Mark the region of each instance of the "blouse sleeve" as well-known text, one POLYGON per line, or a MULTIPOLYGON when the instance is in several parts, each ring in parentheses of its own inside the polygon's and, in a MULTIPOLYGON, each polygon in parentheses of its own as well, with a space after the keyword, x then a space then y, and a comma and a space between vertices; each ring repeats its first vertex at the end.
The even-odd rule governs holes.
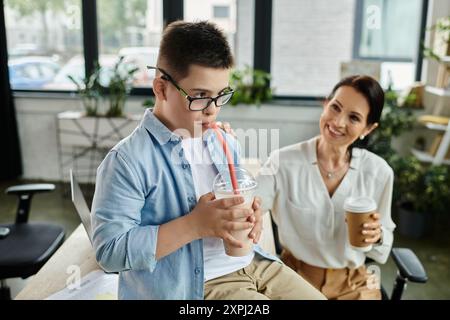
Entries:
POLYGON ((378 211, 380 215, 380 220, 382 232, 382 240, 381 244, 374 245, 372 250, 367 253, 367 256, 382 264, 386 263, 390 253, 392 247, 393 241, 393 232, 396 226, 391 217, 391 208, 392 202, 393 184, 394 176, 393 172, 391 168, 389 168, 389 172, 381 194, 380 199, 378 203, 378 211))
MULTIPOLYGON (((257 195, 261 198, 262 202, 262 212, 267 212, 265 211, 271 210, 273 215, 275 213, 272 209, 276 195, 277 186, 276 177, 277 167, 278 169, 277 163, 274 162, 273 153, 258 172, 257 178, 258 186, 257 195)), ((277 217, 273 216, 273 217, 277 224, 277 217)))

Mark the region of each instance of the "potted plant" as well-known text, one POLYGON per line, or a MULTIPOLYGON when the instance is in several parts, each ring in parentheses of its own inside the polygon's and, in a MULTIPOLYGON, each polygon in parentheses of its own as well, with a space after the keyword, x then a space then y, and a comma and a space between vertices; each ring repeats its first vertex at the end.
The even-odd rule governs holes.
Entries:
POLYGON ((399 107, 399 97, 397 93, 389 88, 385 93, 385 104, 381 118, 379 127, 368 137, 366 146, 368 150, 373 152, 386 160, 393 170, 394 174, 393 204, 401 216, 401 220, 399 223, 399 229, 402 234, 423 234, 424 230, 409 230, 415 226, 420 227, 424 225, 423 219, 424 215, 420 214, 416 214, 418 209, 414 195, 420 191, 419 183, 422 167, 420 162, 414 157, 402 157, 396 152, 392 146, 392 139, 412 129, 416 121, 411 109, 407 108, 399 107), (407 213, 412 212, 411 219, 407 219, 407 213))
POLYGON ((81 98, 85 111, 85 116, 97 116, 98 110, 99 101, 101 97, 101 93, 102 89, 99 81, 100 79, 100 67, 97 62, 94 66, 94 69, 92 73, 86 77, 82 79, 77 79, 70 75, 67 77, 76 85, 78 93, 81 98))
POLYGON ((436 61, 441 62, 443 58, 450 55, 450 16, 446 16, 448 17, 443 17, 437 20, 436 24, 432 26, 429 30, 435 31, 433 48, 423 46, 423 52, 425 56, 436 61))
MULTIPOLYGON (((410 108, 399 107, 399 99, 398 94, 389 88, 385 93, 385 103, 382 114, 379 127, 369 136, 367 142, 366 140, 368 150, 373 152, 383 158, 393 167, 393 162, 397 153, 392 146, 392 142, 393 138, 398 137, 407 131, 411 130, 416 122, 416 118, 410 108)), ((410 101, 413 97, 408 97, 410 101)))
POLYGON ((437 61, 439 63, 439 67, 437 75, 436 87, 444 88, 448 88, 449 84, 450 70, 450 16, 438 18, 436 24, 432 26, 429 30, 434 31, 434 38, 432 47, 427 47, 422 44, 423 51, 423 55, 427 58, 437 61))
POLYGON ((230 102, 232 105, 236 105, 240 103, 245 104, 254 104, 258 106, 263 102, 270 101, 273 95, 273 90, 270 86, 271 75, 264 71, 250 68, 248 65, 242 70, 234 70, 231 74, 230 83, 235 92, 230 102))
POLYGON ((155 102, 155 98, 154 97, 150 97, 148 98, 142 102, 142 107, 145 108, 150 108, 154 106, 155 102))
POLYGON ((403 235, 415 238, 419 238, 429 233, 432 229, 434 219, 438 221, 438 216, 447 211, 450 205, 450 172, 446 166, 439 166, 433 165, 427 166, 418 161, 418 159, 412 156, 406 157, 398 157, 395 162, 395 168, 397 172, 394 186, 397 194, 398 218, 398 230, 403 235))
POLYGON ((124 57, 122 55, 118 61, 115 65, 112 71, 111 76, 109 83, 107 87, 107 91, 109 95, 109 108, 106 113, 106 117, 119 117, 123 116, 123 112, 125 104, 126 99, 131 89, 132 83, 133 78, 135 73, 140 69, 134 66, 130 67, 123 64, 124 57))

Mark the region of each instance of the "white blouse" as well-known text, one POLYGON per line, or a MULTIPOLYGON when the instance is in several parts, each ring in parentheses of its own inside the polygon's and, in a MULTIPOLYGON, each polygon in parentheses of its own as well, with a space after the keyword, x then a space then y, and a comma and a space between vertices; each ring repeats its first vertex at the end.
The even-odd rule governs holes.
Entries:
POLYGON ((354 148, 349 169, 331 198, 318 168, 317 159, 316 144, 318 136, 307 141, 285 147, 272 153, 268 160, 260 170, 257 178, 258 182, 258 192, 261 197, 264 210, 270 210, 277 226, 281 244, 286 248, 298 259, 312 265, 324 268, 356 268, 364 264, 366 256, 371 258, 380 263, 385 263, 389 255, 393 241, 393 232, 395 225, 391 218, 391 208, 393 185, 393 172, 385 160, 367 150, 354 148), (350 196, 368 196, 373 198, 377 203, 383 235, 381 245, 374 245, 372 250, 364 253, 352 249, 347 239, 347 228, 343 206, 345 199, 350 196))

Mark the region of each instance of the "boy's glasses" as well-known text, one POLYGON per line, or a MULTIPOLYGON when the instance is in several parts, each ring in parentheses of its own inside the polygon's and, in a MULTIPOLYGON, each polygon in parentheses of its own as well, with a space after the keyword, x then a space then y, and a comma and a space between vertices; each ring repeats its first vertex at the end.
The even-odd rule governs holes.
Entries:
POLYGON ((160 71, 163 74, 161 78, 168 81, 173 84, 178 91, 188 100, 189 104, 189 109, 192 111, 202 111, 206 109, 210 106, 213 101, 216 107, 221 107, 228 103, 231 99, 234 93, 234 91, 230 89, 223 93, 215 97, 192 97, 183 89, 179 86, 167 72, 162 69, 158 67, 151 66, 147 66, 148 69, 152 69, 160 71))

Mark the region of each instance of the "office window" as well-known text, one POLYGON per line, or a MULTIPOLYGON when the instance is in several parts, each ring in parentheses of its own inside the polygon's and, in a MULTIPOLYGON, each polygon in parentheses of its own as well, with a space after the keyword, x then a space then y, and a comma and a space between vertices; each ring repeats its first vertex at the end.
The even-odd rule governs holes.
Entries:
POLYGON ((330 1, 326 0, 300 0, 296 1, 284 0, 278 0, 273 5, 272 28, 272 54, 271 61, 272 85, 275 89, 275 94, 283 96, 326 96, 340 77, 340 63, 351 60, 353 37, 355 4, 355 0, 330 1))
POLYGON ((81 12, 81 1, 77 0, 64 1, 60 0, 4 0, 8 53, 8 63, 11 87, 15 89, 48 90, 66 89, 65 85, 56 79, 64 77, 66 82, 67 74, 63 76, 62 72, 72 59, 77 59, 84 63, 82 41, 81 12))
POLYGON ((386 60, 399 59, 412 60, 417 52, 418 36, 420 25, 421 6, 422 0, 398 1, 374 0, 363 0, 360 9, 361 11, 356 13, 361 15, 361 23, 358 27, 360 28, 360 39, 355 39, 359 45, 357 49, 357 56, 363 58, 378 58, 386 60))
POLYGON ((392 80, 395 88, 402 89, 410 84, 414 81, 415 69, 415 59, 417 54, 420 28, 422 5, 423 0, 399 1, 375 0, 363 0, 358 4, 356 14, 358 15, 356 28, 355 41, 355 58, 362 59, 377 60, 381 62, 381 82, 386 85, 392 80))
POLYGON ((276 95, 287 96, 327 96, 341 76, 341 66, 356 59, 366 59, 377 60, 380 64, 380 81, 386 88, 390 76, 394 82, 394 88, 401 89, 413 82, 415 73, 413 59, 417 51, 422 0, 404 1, 370 0, 342 0, 338 1, 318 0, 314 1, 308 0, 291 1, 287 0, 278 0, 273 4, 271 72, 276 95), (378 15, 374 17, 374 9, 378 15))
POLYGON ((225 33, 233 51, 235 51, 236 43, 236 30, 237 32, 236 23, 236 0, 184 0, 184 20, 189 21, 197 21, 208 20, 217 24, 225 33))
POLYGON ((216 18, 229 18, 229 6, 213 6, 213 17, 216 18))
POLYGON ((155 65, 157 57, 159 44, 161 38, 163 22, 162 12, 162 0, 97 0, 97 7, 99 38, 99 55, 100 65, 106 70, 113 67, 121 55, 124 56, 124 63, 128 66, 135 66, 140 69, 135 75, 133 83, 133 87, 150 87, 152 82, 154 73, 150 72, 146 69, 146 65, 155 65))

